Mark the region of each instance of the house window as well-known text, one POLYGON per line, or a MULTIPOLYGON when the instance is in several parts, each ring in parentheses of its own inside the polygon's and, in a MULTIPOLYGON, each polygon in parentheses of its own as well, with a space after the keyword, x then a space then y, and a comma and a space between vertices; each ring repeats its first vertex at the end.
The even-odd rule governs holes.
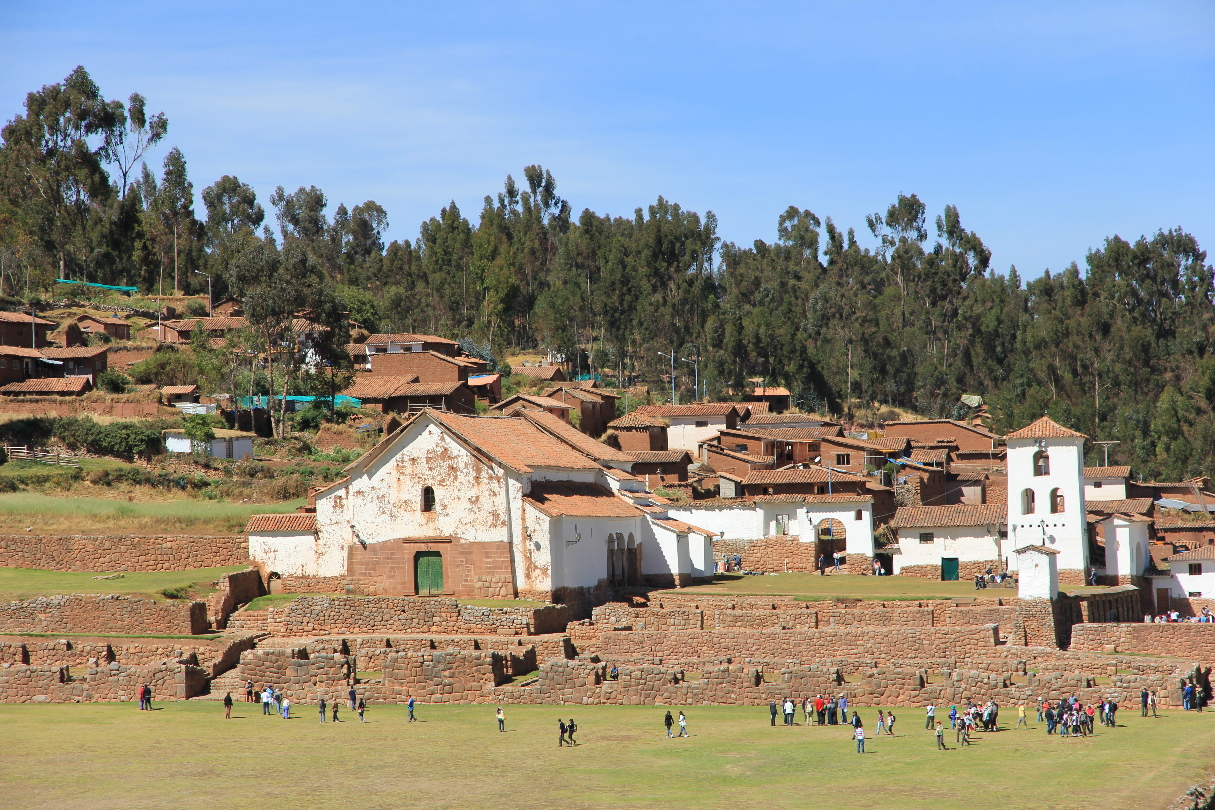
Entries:
POLYGON ((1191 575, 1201 575, 1203 571, 1202 570, 1202 563, 1190 563, 1188 566, 1188 573, 1191 575))
POLYGON ((819 495, 826 494, 827 489, 826 485, 818 484, 815 488, 815 494, 819 495))
POLYGON ((929 544, 934 543, 935 541, 934 533, 931 532, 919 533, 919 542, 929 544))
POLYGON ((835 456, 835 466, 850 466, 850 454, 846 453, 837 453, 835 456))
POLYGON ((1064 512, 1064 497, 1058 487, 1051 490, 1050 497, 1050 512, 1053 514, 1058 514, 1064 512))
POLYGON ((1192 598, 1202 598, 1202 592, 1187 592, 1187 597, 1192 598))
POLYGON ((706 428, 710 425, 707 420, 703 421, 699 420, 695 422, 695 428, 706 428))
POLYGON ((1034 476, 1045 476, 1050 474, 1048 453, 1044 450, 1038 450, 1033 457, 1033 462, 1034 476))
POLYGON ((435 505, 435 494, 433 488, 429 486, 425 486, 422 491, 422 512, 429 512, 434 511, 435 505))
POLYGON ((855 511, 855 521, 859 521, 863 520, 863 510, 859 509, 855 511))
POLYGON ((1095 488, 1102 488, 1103 484, 1104 483, 1100 481, 1096 481, 1092 483, 1092 487, 1095 488))
POLYGON ((1035 496, 1032 489, 1027 488, 1022 491, 1021 498, 1021 511, 1023 515, 1027 515, 1034 514, 1035 510, 1035 496))
POLYGON ((737 452, 743 452, 745 453, 748 449, 748 444, 736 444, 733 449, 737 452))

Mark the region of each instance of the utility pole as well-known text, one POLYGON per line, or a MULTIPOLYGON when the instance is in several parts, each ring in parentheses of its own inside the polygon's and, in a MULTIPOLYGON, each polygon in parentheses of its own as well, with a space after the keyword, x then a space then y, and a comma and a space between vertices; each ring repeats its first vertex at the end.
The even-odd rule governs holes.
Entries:
POLYGON ((699 359, 698 354, 692 359, 680 358, 685 362, 692 362, 694 365, 694 402, 700 397, 699 388, 700 384, 699 377, 699 359))
POLYGON ((175 220, 173 232, 174 242, 174 294, 176 295, 179 289, 179 268, 178 255, 177 232, 177 224, 175 220))
POLYGON ((203 275, 207 278, 208 284, 208 317, 212 317, 213 313, 212 279, 211 275, 204 273, 201 271, 195 270, 193 273, 203 275))
POLYGON ((659 355, 667 357, 670 361, 671 396, 670 405, 676 405, 675 395, 674 352, 670 353, 658 352, 659 355))

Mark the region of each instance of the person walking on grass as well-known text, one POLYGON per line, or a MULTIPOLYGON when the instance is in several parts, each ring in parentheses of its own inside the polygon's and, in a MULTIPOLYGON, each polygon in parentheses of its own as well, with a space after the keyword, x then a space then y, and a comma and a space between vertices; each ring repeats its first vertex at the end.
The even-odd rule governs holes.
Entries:
POLYGON ((332 705, 332 722, 336 723, 340 722, 339 717, 339 708, 341 704, 340 698, 335 698, 335 699, 332 705))
POLYGON ((925 728, 929 730, 934 729, 935 717, 935 705, 930 704, 926 708, 926 723, 925 728))
POLYGON ((351 711, 356 710, 356 706, 357 694, 355 689, 351 687, 348 693, 349 704, 351 711))
POLYGON ((252 680, 247 680, 245 687, 245 702, 254 703, 254 684, 252 680))
POLYGON ((1149 705, 1152 713, 1152 717, 1158 717, 1157 711, 1158 703, 1158 699, 1156 691, 1150 692, 1149 705))
POLYGON ((408 714, 409 716, 408 722, 416 722, 415 711, 415 698, 410 694, 407 701, 408 714))
POLYGON ((944 729, 942 721, 937 721, 935 725, 935 734, 937 742, 937 750, 948 750, 944 741, 944 729))
POLYGON ((858 754, 865 754, 865 735, 863 726, 858 719, 854 727, 853 737, 856 741, 857 751, 858 754))
POLYGON ((559 718, 559 747, 564 747, 567 743, 566 735, 567 733, 567 728, 563 719, 559 718))
POLYGON ((769 705, 770 717, 770 722, 771 726, 775 727, 775 722, 778 712, 777 706, 775 700, 771 700, 769 705))
POLYGON ((570 718, 567 727, 567 734, 569 745, 573 746, 577 745, 574 734, 577 730, 577 726, 573 718, 570 718))
POLYGON ((884 712, 881 710, 878 711, 878 717, 875 731, 875 735, 880 737, 884 730, 886 724, 884 712))
POLYGON ((319 698, 319 722, 323 724, 326 722, 326 716, 327 704, 325 699, 323 696, 319 698))
POLYGON ((225 696, 223 703, 225 707, 225 719, 231 719, 231 713, 233 704, 233 700, 230 691, 225 696))
POLYGON ((673 735, 672 729, 674 722, 671 712, 668 710, 665 715, 664 722, 667 737, 672 739, 673 735))
POLYGON ((887 713, 887 732, 888 736, 894 736, 893 731, 896 719, 895 713, 892 710, 887 713))
POLYGON ((679 712, 678 722, 680 731, 679 736, 685 738, 689 736, 687 730, 687 720, 683 711, 679 712))
POLYGON ((1018 705, 1018 720, 1016 728, 1018 729, 1023 726, 1028 729, 1028 724, 1027 722, 1024 702, 1018 705))
POLYGON ((826 566, 825 557, 821 554, 818 559, 818 569, 821 576, 825 575, 826 571, 826 566))
POLYGON ((288 697, 284 697, 281 702, 282 710, 282 718, 286 720, 290 718, 291 701, 288 697))
POLYGON ((505 732, 505 722, 503 709, 499 706, 496 710, 496 718, 499 732, 505 732))
POLYGON ((364 698, 359 698, 357 706, 357 710, 359 717, 360 723, 365 722, 365 717, 366 703, 364 698))

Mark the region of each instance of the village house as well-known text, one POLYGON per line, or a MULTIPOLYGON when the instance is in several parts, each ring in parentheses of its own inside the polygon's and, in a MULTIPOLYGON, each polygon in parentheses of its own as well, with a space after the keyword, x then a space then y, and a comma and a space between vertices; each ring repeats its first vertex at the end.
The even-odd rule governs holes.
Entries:
POLYGON ((467 384, 472 389, 477 400, 487 405, 494 405, 501 401, 501 387, 502 375, 498 373, 492 374, 479 374, 468 377, 467 384))
POLYGON ((254 442, 256 434, 242 431, 223 429, 213 429, 213 438, 197 445, 189 438, 182 429, 170 429, 163 431, 166 452, 172 453, 187 454, 195 453, 217 459, 252 460, 254 456, 254 442))
POLYGON ((406 333, 382 334, 378 333, 369 336, 363 343, 368 354, 391 354, 429 351, 452 357, 459 355, 459 342, 433 335, 406 333))
POLYGON ((631 460, 631 475, 657 486, 670 482, 686 482, 688 478, 688 469, 692 461, 690 454, 683 450, 664 450, 662 451, 625 451, 625 455, 631 460))
POLYGON ((462 382, 419 383, 416 375, 382 375, 362 374, 356 375, 352 385, 343 391, 343 395, 359 400, 362 406, 379 410, 383 413, 408 413, 419 410, 432 408, 459 413, 475 413, 475 398, 470 388, 462 382))
POLYGON ((768 407, 768 412, 775 414, 783 413, 791 409, 791 394, 787 388, 776 386, 756 386, 753 390, 743 395, 742 400, 747 403, 765 403, 768 407))
POLYGON ((1171 513, 1164 515, 1158 513, 1153 520, 1154 542, 1169 545, 1179 551, 1194 550, 1207 545, 1215 545, 1215 521, 1209 514, 1171 513))
POLYGON ((821 464, 841 470, 858 474, 882 469, 891 461, 909 456, 910 451, 909 439, 898 437, 871 439, 865 440, 840 436, 829 436, 820 439, 821 464))
MULTIPOLYGON (((1188 600, 1203 600, 1209 607, 1215 597, 1215 545, 1204 545, 1192 550, 1169 555, 1163 562, 1165 570, 1152 573, 1151 581, 1156 614, 1163 614, 1175 608, 1189 605, 1188 600)), ((1186 613, 1193 616, 1196 611, 1191 607, 1186 613)))
MULTIPOLYGON (((348 476, 314 493, 316 532, 310 543, 298 532, 281 542, 265 531, 251 545, 251 555, 280 575, 329 577, 346 576, 364 592, 392 595, 519 596, 580 604, 603 597, 607 587, 643 582, 678 586, 711 575, 710 533, 670 518, 662 507, 644 496, 612 491, 605 467, 532 421, 549 418, 541 413, 517 417, 472 417, 426 410, 404 424, 347 469, 348 476)), ((611 450, 586 447, 593 454, 611 450)))
POLYGON ((0 345, 0 384, 22 381, 32 377, 44 376, 47 371, 42 351, 25 347, 0 345))
POLYGON ((48 347, 41 350, 44 357, 50 362, 59 366, 60 372, 55 376, 88 376, 95 385, 97 376, 108 369, 108 347, 102 346, 81 346, 66 348, 48 347))
POLYGON ((191 384, 189 385, 182 385, 166 386, 162 387, 160 391, 163 403, 167 405, 176 405, 180 403, 197 403, 200 397, 198 385, 191 384))
POLYGON ((0 311, 0 345, 30 348, 42 348, 48 345, 48 335, 51 330, 57 327, 57 323, 31 315, 18 312, 0 311))
POLYGON ((735 403, 700 403, 687 405, 642 406, 635 411, 645 416, 664 418, 667 422, 667 440, 669 449, 680 449, 697 454, 699 444, 710 439, 722 430, 733 430, 737 428, 741 418, 742 408, 735 403))
POLYGON ((745 412, 742 416, 742 421, 748 429, 763 428, 803 428, 838 427, 838 424, 817 415, 792 413, 775 414, 764 412, 760 412, 754 407, 759 403, 744 404, 745 412))
POLYGON ((86 345, 87 341, 83 330, 73 321, 66 321, 57 328, 50 332, 47 336, 48 345, 52 345, 64 348, 86 345))
POLYGON ((75 322, 82 332, 95 335, 104 334, 115 340, 129 340, 131 336, 130 324, 122 319, 115 316, 102 317, 85 314, 78 317, 75 322))
POLYGON ((889 438, 905 438, 912 441, 916 446, 932 446, 944 444, 956 447, 957 452, 968 457, 976 455, 989 455, 997 448, 1000 437, 979 426, 956 420, 939 419, 933 420, 899 421, 887 422, 882 425, 885 436, 889 438))
POLYGON ((1006 570, 1005 558, 1013 551, 1008 545, 1006 523, 1009 513, 1004 505, 903 506, 898 508, 889 524, 897 545, 888 552, 889 570, 896 574, 911 575, 940 580, 970 579, 991 569, 998 571, 1006 570))
POLYGON ((631 452, 644 451, 664 451, 668 449, 667 432, 668 422, 660 417, 650 416, 634 411, 608 423, 608 427, 613 435, 609 437, 609 441, 623 450, 631 452))
POLYGON ((896 460, 898 470, 894 482, 895 488, 905 500, 901 501, 905 505, 940 506, 948 504, 946 474, 942 468, 918 463, 910 459, 902 458, 896 460))
POLYGON ((88 376, 70 376, 68 377, 55 377, 33 378, 18 382, 12 382, 0 387, 0 396, 19 397, 74 396, 82 396, 93 388, 92 379, 88 376))
POLYGON ((620 396, 602 390, 571 385, 564 385, 550 388, 543 392, 544 397, 557 400, 577 408, 579 417, 578 429, 589 436, 599 438, 607 432, 609 424, 616 419, 616 402, 620 396))
MULTIPOLYGON (((478 359, 446 354, 429 349, 391 352, 372 352, 366 355, 366 370, 373 374, 416 376, 419 382, 428 383, 467 382, 470 375, 485 370, 486 363, 478 359)), ((372 349, 377 347, 364 344, 365 348, 372 349)))
POLYGON ((575 410, 573 406, 559 400, 544 397, 525 394, 516 394, 491 407, 491 410, 508 416, 520 410, 543 411, 567 423, 571 422, 570 411, 575 410))
POLYGON ((713 443, 725 449, 755 457, 772 457, 776 466, 811 462, 820 455, 821 438, 843 435, 839 425, 807 428, 777 428, 753 427, 749 422, 735 430, 723 430, 715 437, 702 444, 702 450, 713 443))
POLYGON ((511 374, 548 382, 566 382, 567 378, 562 368, 556 365, 544 365, 538 366, 520 365, 511 367, 511 374))
POLYGON ((718 473, 728 473, 738 476, 744 476, 749 472, 755 470, 770 470, 776 468, 774 456, 764 456, 752 455, 745 452, 728 450, 712 443, 701 443, 699 460, 704 466, 718 473))
POLYGON ((228 316, 224 317, 203 317, 163 321, 159 326, 150 327, 148 331, 162 343, 187 344, 192 342, 195 332, 200 332, 213 341, 223 339, 248 327, 248 321, 243 317, 228 316))
POLYGON ((1086 467, 1083 472, 1084 480, 1084 491, 1086 501, 1093 500, 1114 500, 1127 498, 1127 481, 1130 476, 1130 466, 1114 466, 1112 467, 1086 467))
POLYGON ((239 299, 232 297, 227 297, 213 305, 210 311, 210 315, 214 317, 240 317, 244 315, 243 304, 239 299))

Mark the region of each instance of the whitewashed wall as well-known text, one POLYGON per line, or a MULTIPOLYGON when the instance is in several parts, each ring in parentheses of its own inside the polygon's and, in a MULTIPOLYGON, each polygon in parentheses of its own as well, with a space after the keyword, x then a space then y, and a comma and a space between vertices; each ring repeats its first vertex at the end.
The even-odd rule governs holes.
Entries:
MULTIPOLYGON (((1083 438, 1046 439, 1050 462, 1050 474, 1042 476, 1033 476, 1033 455, 1039 449, 1035 439, 1011 439, 1007 441, 1008 519, 1010 548, 1032 545, 1044 545, 1059 552, 1057 566, 1059 570, 1085 570, 1088 565, 1088 550, 1083 481, 1083 438), (1057 514, 1050 513, 1050 491, 1059 487, 1064 497, 1064 510, 1057 514), (1022 491, 1027 488, 1034 490, 1036 503, 1033 514, 1022 514, 1022 491)), ((1010 558, 1010 568, 1016 563, 1010 558)))
POLYGON ((311 531, 249 534, 249 558, 262 563, 270 570, 286 576, 339 576, 345 573, 345 555, 339 567, 334 567, 334 559, 323 559, 318 556, 316 537, 311 531))
POLYGON ((900 553, 894 556, 895 574, 899 573, 904 567, 918 565, 941 565, 941 558, 956 558, 962 562, 998 560, 1008 557, 1015 557, 1007 546, 1007 541, 1002 542, 997 533, 1003 526, 979 527, 942 527, 900 528, 897 535, 900 553), (934 533, 933 543, 920 543, 919 535, 926 532, 934 533))

